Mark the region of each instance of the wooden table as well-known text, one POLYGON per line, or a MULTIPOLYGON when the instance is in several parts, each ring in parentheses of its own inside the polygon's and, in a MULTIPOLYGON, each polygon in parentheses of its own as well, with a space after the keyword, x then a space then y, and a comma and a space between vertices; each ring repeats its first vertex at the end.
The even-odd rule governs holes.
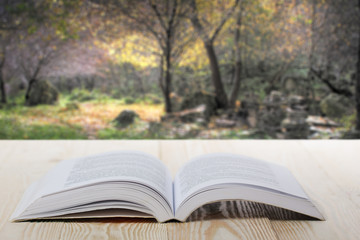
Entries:
POLYGON ((360 239, 360 141, 269 141, 265 140, 247 141, 226 140, 194 141, 160 141, 1 141, 0 142, 0 239, 134 239, 187 239, 191 238, 202 239, 360 239), (190 158, 204 153, 217 152, 232 152, 246 155, 286 165, 290 169, 309 195, 320 208, 327 221, 300 221, 272 219, 261 214, 256 217, 247 216, 240 209, 246 209, 241 201, 217 204, 216 207, 223 217, 218 218, 207 215, 206 208, 199 209, 192 215, 192 221, 184 223, 173 222, 160 224, 152 220, 126 219, 115 219, 68 221, 51 221, 16 223, 9 222, 9 218, 29 184, 42 176, 57 163, 64 159, 113 150, 124 150, 135 149, 145 151, 158 157, 168 165, 174 175, 179 167, 190 158))

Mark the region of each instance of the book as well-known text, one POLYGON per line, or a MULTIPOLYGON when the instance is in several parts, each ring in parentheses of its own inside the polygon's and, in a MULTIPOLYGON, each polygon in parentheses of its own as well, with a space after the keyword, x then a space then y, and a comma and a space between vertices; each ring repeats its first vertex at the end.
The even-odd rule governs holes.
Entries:
POLYGON ((37 219, 54 219, 112 217, 133 217, 156 218, 158 222, 165 222, 171 220, 185 221, 190 214, 198 208, 206 204, 224 200, 247 200, 271 205, 297 212, 321 220, 325 219, 321 214, 288 169, 279 165, 245 156, 226 153, 218 153, 202 155, 195 158, 184 164, 173 179, 166 165, 155 157, 146 153, 135 151, 118 151, 62 161, 39 180, 29 186, 11 217, 11 221, 23 221, 37 219))

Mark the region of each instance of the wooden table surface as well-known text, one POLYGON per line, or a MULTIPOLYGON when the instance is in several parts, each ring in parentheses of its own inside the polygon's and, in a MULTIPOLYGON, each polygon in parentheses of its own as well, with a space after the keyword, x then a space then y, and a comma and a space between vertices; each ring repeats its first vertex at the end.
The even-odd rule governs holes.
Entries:
POLYGON ((225 140, 149 141, 133 141, 0 141, 0 239, 157 239, 316 239, 360 239, 360 141, 313 141, 225 140), (292 220, 271 217, 277 211, 260 205, 237 201, 219 203, 203 207, 194 212, 187 223, 172 222, 160 224, 152 220, 118 218, 118 219, 25 222, 21 223, 10 223, 9 218, 29 184, 42 176, 57 163, 64 159, 115 150, 135 149, 155 155, 165 162, 174 175, 179 167, 196 155, 213 152, 233 152, 282 164, 289 168, 326 218, 326 221, 292 220))

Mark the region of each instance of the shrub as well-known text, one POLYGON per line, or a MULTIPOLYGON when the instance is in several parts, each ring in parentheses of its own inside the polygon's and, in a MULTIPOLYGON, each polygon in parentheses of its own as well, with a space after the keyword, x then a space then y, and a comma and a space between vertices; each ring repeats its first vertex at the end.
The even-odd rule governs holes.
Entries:
POLYGON ((76 100, 80 102, 83 102, 92 100, 96 99, 96 93, 91 92, 85 89, 74 89, 70 95, 69 99, 72 100, 76 100))

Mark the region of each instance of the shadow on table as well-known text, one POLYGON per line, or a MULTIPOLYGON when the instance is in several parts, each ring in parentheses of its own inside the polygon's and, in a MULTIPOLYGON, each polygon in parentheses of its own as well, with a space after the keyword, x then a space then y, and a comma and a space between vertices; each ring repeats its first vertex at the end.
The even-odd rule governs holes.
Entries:
POLYGON ((207 204, 199 208, 192 213, 186 221, 197 221, 215 219, 219 219, 238 218, 242 219, 247 218, 267 218, 271 220, 316 220, 318 219, 295 212, 281 208, 265 204, 259 203, 240 200, 235 200, 233 201, 225 201, 207 204))
MULTIPOLYGON (((318 220, 316 219, 299 213, 273 206, 260 203, 238 200, 232 201, 223 201, 204 205, 193 212, 185 222, 190 222, 208 220, 235 219, 260 218, 267 218, 271 220, 318 220)), ((157 221, 152 218, 124 218, 120 217, 118 218, 99 218, 65 219, 34 220, 36 222, 42 221, 61 222, 73 222, 84 223, 88 222, 107 223, 156 223, 157 221)), ((168 221, 171 222, 178 222, 176 221, 168 221)))

